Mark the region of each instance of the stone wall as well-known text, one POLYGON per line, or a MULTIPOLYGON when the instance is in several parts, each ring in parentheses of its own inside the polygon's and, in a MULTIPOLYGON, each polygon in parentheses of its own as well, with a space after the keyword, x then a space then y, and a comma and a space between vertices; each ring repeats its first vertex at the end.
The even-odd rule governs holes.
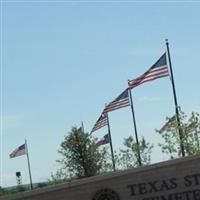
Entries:
POLYGON ((145 167, 141 167, 134 169, 121 172, 110 173, 106 175, 98 176, 75 181, 67 183, 35 190, 14 195, 0 198, 0 200, 66 200, 200 200, 200 156, 192 156, 160 163, 145 167))

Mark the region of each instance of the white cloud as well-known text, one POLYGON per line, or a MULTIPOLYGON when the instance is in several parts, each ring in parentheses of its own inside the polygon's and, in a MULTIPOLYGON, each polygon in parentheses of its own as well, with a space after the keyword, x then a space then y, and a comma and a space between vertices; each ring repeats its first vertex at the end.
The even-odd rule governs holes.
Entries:
POLYGON ((18 114, 9 115, 5 116, 2 116, 2 120, 4 124, 5 123, 7 125, 15 125, 15 124, 20 122, 24 120, 25 119, 25 115, 20 113, 18 114))
POLYGON ((23 125, 26 118, 26 116, 24 114, 20 113, 16 114, 3 116, 1 117, 2 123, 2 128, 4 133, 6 129, 9 128, 14 128, 22 125, 22 123, 23 125))
POLYGON ((141 96, 143 97, 139 97, 138 100, 141 101, 155 102, 163 100, 159 97, 153 97, 145 96, 141 96))
POLYGON ((91 49, 87 49, 82 53, 89 55, 91 54, 94 55, 102 54, 107 55, 139 55, 137 56, 143 55, 141 56, 146 55, 161 55, 162 51, 159 49, 117 49, 105 50, 101 51, 103 50, 91 49))
POLYGON ((14 185, 17 183, 14 183, 16 182, 15 177, 13 173, 5 173, 1 174, 1 183, 3 187, 12 186, 10 185, 14 185), (14 181, 12 180, 15 180, 15 182, 14 181))
POLYGON ((152 55, 161 55, 162 53, 162 51, 158 49, 157 50, 155 49, 140 49, 142 50, 136 49, 132 49, 134 50, 129 50, 127 53, 130 55, 149 55, 147 56, 152 55))

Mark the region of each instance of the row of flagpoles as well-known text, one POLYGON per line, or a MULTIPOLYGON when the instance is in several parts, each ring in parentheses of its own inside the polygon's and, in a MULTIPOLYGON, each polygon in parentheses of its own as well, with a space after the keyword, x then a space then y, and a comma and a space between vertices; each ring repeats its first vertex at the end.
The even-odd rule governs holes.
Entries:
MULTIPOLYGON (((182 156, 185 156, 185 153, 183 143, 183 138, 180 126, 180 119, 179 115, 177 99, 172 68, 169 47, 168 40, 166 40, 167 51, 159 58, 157 62, 148 69, 145 73, 138 77, 134 79, 128 81, 128 87, 115 99, 105 106, 105 107, 92 129, 91 134, 104 126, 108 126, 108 133, 96 144, 99 145, 110 143, 111 154, 112 158, 113 170, 116 171, 111 135, 109 119, 108 113, 115 110, 129 106, 131 107, 135 136, 137 146, 138 164, 142 167, 142 163, 140 153, 136 121, 133 103, 132 97, 131 90, 140 85, 146 82, 152 81, 156 79, 165 77, 170 76, 171 80, 174 99, 175 107, 175 114, 176 112, 175 118, 177 121, 180 140, 180 144, 182 156), (167 62, 167 56, 168 58, 168 65, 167 62), (169 63, 169 69, 167 68, 169 63)), ((28 152, 27 142, 25 139, 25 143, 17 148, 10 154, 10 158, 14 158, 18 156, 25 155, 27 156, 28 170, 29 170, 30 186, 32 190, 33 188, 30 164, 28 152)), ((83 122, 81 128, 84 133, 83 122)))
POLYGON ((105 140, 107 144, 109 141, 110 145, 112 159, 113 169, 115 172, 115 163, 112 142, 108 113, 115 110, 129 106, 131 107, 135 135, 135 139, 137 144, 138 165, 142 166, 142 164, 139 146, 138 135, 135 115, 132 97, 131 90, 140 85, 146 82, 152 81, 156 79, 165 77, 169 76, 171 81, 174 99, 175 109, 175 113, 176 113, 175 117, 177 121, 178 127, 178 131, 180 140, 180 144, 181 152, 183 157, 185 156, 185 152, 183 144, 183 137, 182 132, 180 126, 180 120, 177 100, 175 86, 173 73, 170 55, 169 46, 168 40, 166 38, 166 44, 167 50, 145 73, 138 77, 134 79, 128 80, 128 87, 115 99, 105 106, 99 118, 96 122, 92 129, 91 134, 97 130, 105 126, 109 127, 108 128, 108 134, 105 135, 103 139, 99 141, 100 143, 98 144, 106 144, 102 141, 105 140), (167 63, 167 59, 168 57, 168 61, 167 63))

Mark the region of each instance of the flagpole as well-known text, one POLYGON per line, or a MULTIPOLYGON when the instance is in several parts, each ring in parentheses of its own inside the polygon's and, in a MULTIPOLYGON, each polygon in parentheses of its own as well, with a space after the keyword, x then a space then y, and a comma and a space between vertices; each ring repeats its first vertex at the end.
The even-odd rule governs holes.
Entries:
POLYGON ((195 136, 197 144, 198 151, 200 151, 200 147, 198 133, 197 128, 195 128, 195 136))
POLYGON ((132 97, 131 90, 129 87, 129 95, 131 103, 131 107, 133 120, 134 127, 135 135, 137 146, 137 152, 138 158, 137 159, 140 167, 141 166, 142 166, 141 158, 139 144, 137 130, 136 122, 135 118, 135 114, 134 110, 132 97))
POLYGON ((33 190, 33 186, 32 181, 31 171, 30 164, 28 151, 27 140, 25 140, 26 152, 28 165, 29 175, 30 180, 30 184, 31 190, 33 190))
POLYGON ((167 51, 169 63, 170 72, 171 76, 171 80, 173 92, 175 107, 176 116, 178 124, 178 129, 179 133, 180 143, 181 152, 183 157, 185 156, 185 151, 183 143, 183 135, 182 130, 180 126, 180 119, 178 107, 177 98, 176 93, 174 80, 172 67, 170 55, 169 46, 168 39, 164 40, 166 41, 167 51))
POLYGON ((82 120, 81 125, 83 134, 84 132, 84 125, 82 120))
MULTIPOLYGON (((198 152, 200 151, 200 147, 199 140, 198 131, 197 127, 199 127, 195 125, 195 134, 194 132, 197 144, 198 152)), ((195 117, 195 122, 198 123, 198 117, 195 117)))
MULTIPOLYGON (((197 127, 199 126, 194 125, 196 126, 195 129, 195 134, 194 132, 197 144, 198 151, 199 153, 200 149, 199 139, 197 127)), ((195 120, 198 124, 198 118, 196 116, 195 120)))
POLYGON ((113 171, 116 171, 115 164, 115 162, 113 150, 112 141, 110 127, 108 113, 106 113, 107 121, 108 125, 107 123, 108 128, 108 132, 110 145, 112 159, 113 169, 113 171))

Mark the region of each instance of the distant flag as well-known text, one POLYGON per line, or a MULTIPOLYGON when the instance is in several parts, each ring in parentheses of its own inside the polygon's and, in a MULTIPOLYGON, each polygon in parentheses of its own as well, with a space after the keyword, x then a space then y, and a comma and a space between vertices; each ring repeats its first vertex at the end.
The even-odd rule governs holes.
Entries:
POLYGON ((186 128, 186 132, 191 132, 195 131, 197 127, 197 123, 195 122, 193 122, 189 124, 186 128))
POLYGON ((79 132, 83 132, 82 126, 81 126, 76 130, 79 132))
POLYGON ((133 88, 137 86, 146 82, 154 80, 160 78, 164 77, 169 76, 169 74, 167 64, 166 53, 164 53, 154 65, 147 71, 142 75, 135 79, 129 80, 128 79, 128 84, 130 88, 133 88))
POLYGON ((106 114, 104 114, 102 113, 98 120, 96 122, 91 132, 91 133, 109 124, 108 123, 108 122, 106 114))
POLYGON ((22 145, 17 148, 10 154, 10 158, 12 158, 20 156, 26 154, 26 144, 24 144, 22 145))
POLYGON ((84 132, 84 126, 83 121, 81 122, 82 132, 84 132))
POLYGON ((96 145, 98 146, 102 145, 107 144, 110 142, 109 138, 109 134, 105 134, 107 135, 103 135, 105 136, 97 142, 96 145))
POLYGON ((130 106, 129 97, 128 88, 122 92, 118 97, 107 105, 106 106, 104 110, 103 109, 103 113, 106 113, 112 111, 128 106, 130 106))
POLYGON ((83 122, 81 122, 81 126, 77 129, 79 132, 84 132, 84 127, 83 122))
POLYGON ((162 127, 159 131, 159 133, 162 133, 166 130, 172 126, 172 125, 176 120, 176 116, 175 115, 169 119, 162 127))

